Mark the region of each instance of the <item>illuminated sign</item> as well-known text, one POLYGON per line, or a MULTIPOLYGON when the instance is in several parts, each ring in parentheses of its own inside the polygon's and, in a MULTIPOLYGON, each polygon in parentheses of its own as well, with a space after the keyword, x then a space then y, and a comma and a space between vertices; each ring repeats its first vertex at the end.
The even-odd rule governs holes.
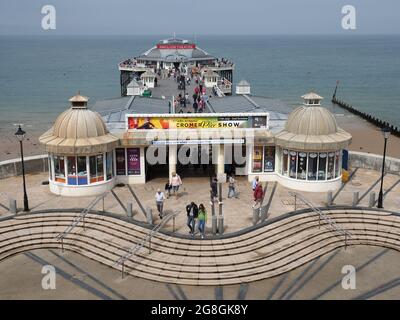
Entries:
POLYGON ((261 128, 268 129, 268 116, 267 112, 262 114, 251 114, 247 115, 243 114, 238 115, 214 114, 202 114, 198 116, 188 115, 147 115, 127 115, 127 129, 132 130, 168 129, 227 129, 261 128))
POLYGON ((157 44, 157 48, 160 49, 172 49, 176 50, 179 49, 195 49, 196 47, 196 45, 194 44, 157 44))
POLYGON ((196 139, 190 140, 182 139, 180 140, 156 140, 152 141, 153 146, 154 145, 190 145, 221 144, 244 144, 246 140, 242 139, 212 139, 200 140, 196 139))

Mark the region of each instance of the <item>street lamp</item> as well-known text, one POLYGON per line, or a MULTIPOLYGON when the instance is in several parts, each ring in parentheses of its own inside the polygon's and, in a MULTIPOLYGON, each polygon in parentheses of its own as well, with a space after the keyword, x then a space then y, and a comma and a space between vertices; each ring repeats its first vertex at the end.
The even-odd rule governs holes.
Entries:
POLYGON ((21 161, 22 169, 23 181, 24 201, 24 210, 25 212, 30 211, 28 203, 28 199, 26 190, 25 173, 24 161, 23 152, 23 145, 22 143, 25 137, 25 134, 26 132, 22 130, 21 126, 19 125, 17 132, 15 134, 20 143, 21 161))
POLYGON ((383 208, 383 182, 385 170, 385 161, 386 153, 387 139, 389 138, 390 134, 390 129, 387 127, 386 127, 382 129, 382 130, 384 137, 384 149, 382 167, 381 182, 379 195, 378 200, 378 208, 383 208))

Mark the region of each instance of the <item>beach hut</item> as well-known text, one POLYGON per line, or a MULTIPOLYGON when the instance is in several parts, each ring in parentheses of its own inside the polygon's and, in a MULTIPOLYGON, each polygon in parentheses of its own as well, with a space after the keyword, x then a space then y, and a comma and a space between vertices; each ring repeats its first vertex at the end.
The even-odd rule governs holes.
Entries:
POLYGON ((335 117, 330 111, 320 105, 323 98, 314 92, 301 96, 304 100, 303 105, 297 108, 289 114, 284 130, 275 135, 275 141, 278 157, 278 168, 279 182, 283 185, 287 187, 300 190, 315 191, 321 192, 338 189, 341 185, 342 173, 342 158, 343 150, 347 148, 350 143, 352 138, 350 134, 338 127, 335 117))
POLYGON ((101 116, 96 112, 89 110, 87 106, 88 98, 83 96, 78 93, 69 100, 71 104, 70 108, 62 113, 56 120, 52 128, 39 137, 39 141, 44 147, 49 156, 49 183, 51 192, 64 196, 88 196, 100 194, 110 189, 114 186, 114 149, 119 143, 119 139, 109 133, 101 116))
POLYGON ((144 85, 148 87, 149 88, 154 88, 155 86, 155 81, 156 75, 152 70, 148 69, 143 74, 142 73, 140 77, 144 85))

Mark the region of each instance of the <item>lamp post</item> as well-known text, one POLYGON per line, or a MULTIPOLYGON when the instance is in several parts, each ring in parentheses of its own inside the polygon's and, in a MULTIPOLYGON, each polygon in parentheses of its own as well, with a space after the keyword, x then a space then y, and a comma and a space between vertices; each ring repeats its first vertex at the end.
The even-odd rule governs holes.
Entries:
POLYGON ((385 170, 385 159, 386 155, 387 139, 389 138, 390 134, 390 129, 386 127, 381 131, 383 131, 384 139, 384 149, 382 167, 381 182, 380 186, 380 190, 378 199, 378 203, 377 207, 379 208, 383 208, 383 182, 385 170))
POLYGON ((17 132, 15 134, 20 143, 21 161, 22 169, 23 181, 24 201, 24 210, 25 212, 30 211, 29 207, 27 194, 26 190, 25 173, 24 161, 23 152, 23 145, 22 143, 25 137, 25 134, 26 132, 22 130, 21 126, 19 125, 17 132))

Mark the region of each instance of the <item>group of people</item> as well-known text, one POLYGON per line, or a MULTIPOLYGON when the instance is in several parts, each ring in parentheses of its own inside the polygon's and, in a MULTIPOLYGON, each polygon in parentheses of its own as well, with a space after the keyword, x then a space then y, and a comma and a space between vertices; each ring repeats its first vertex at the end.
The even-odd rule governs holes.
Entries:
MULTIPOLYGON (((186 206, 187 220, 187 225, 189 228, 189 232, 193 237, 196 233, 196 225, 198 231, 199 231, 202 239, 205 235, 205 228, 207 220, 207 212, 203 203, 198 205, 193 201, 186 206)), ((179 189, 182 184, 182 180, 178 174, 174 172, 169 182, 166 183, 165 188, 165 193, 158 189, 155 196, 156 204, 160 219, 163 219, 163 211, 164 201, 173 195, 177 198, 179 189), (167 196, 164 196, 166 192, 167 196)), ((258 176, 256 176, 252 183, 253 197, 254 203, 252 207, 254 209, 258 206, 260 209, 264 195, 264 191, 258 176)), ((238 198, 238 194, 236 188, 236 181, 233 174, 228 177, 228 198, 238 198)), ((210 182, 211 200, 213 202, 218 199, 218 180, 215 176, 210 182)))
POLYGON ((205 235, 205 227, 207 220, 207 212, 204 205, 201 203, 198 207, 196 203, 192 202, 186 206, 187 218, 187 226, 190 228, 189 233, 193 236, 195 235, 196 231, 196 223, 198 220, 197 227, 197 228, 201 235, 202 240, 203 239, 205 235))

